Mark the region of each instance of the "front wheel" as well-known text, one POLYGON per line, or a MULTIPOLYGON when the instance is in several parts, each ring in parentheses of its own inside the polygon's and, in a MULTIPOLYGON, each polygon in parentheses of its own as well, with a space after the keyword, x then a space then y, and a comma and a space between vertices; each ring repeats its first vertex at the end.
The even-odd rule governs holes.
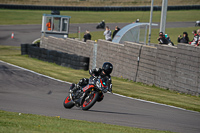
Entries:
POLYGON ((63 104, 65 108, 69 109, 73 107, 75 105, 71 100, 69 96, 67 96, 64 101, 63 104))
POLYGON ((99 96, 99 93, 95 91, 91 91, 87 93, 83 98, 82 103, 83 103, 81 107, 82 107, 82 110, 89 110, 96 102, 99 96))

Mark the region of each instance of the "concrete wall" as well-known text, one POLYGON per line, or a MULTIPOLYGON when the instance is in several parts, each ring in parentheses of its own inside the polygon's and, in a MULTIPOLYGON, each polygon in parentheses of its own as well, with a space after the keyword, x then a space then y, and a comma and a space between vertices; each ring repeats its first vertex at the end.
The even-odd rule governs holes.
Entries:
POLYGON ((181 44, 183 45, 178 45, 177 49, 177 53, 176 70, 176 76, 174 82, 174 89, 176 89, 183 92, 192 94, 196 94, 196 92, 200 93, 200 79, 199 81, 200 73, 200 52, 200 47, 196 47, 187 45, 185 44, 181 44))
MULTIPOLYGON (((98 40, 96 66, 101 67, 104 62, 108 61, 112 63, 114 67, 113 71, 112 76, 120 77, 138 82, 141 82, 146 84, 159 86, 159 87, 178 91, 195 95, 200 95, 200 66, 200 47, 196 47, 184 44, 180 44, 176 47, 164 45, 156 45, 156 47, 152 46, 143 45, 136 43, 128 42, 124 42, 124 44, 119 44, 110 42, 103 40, 98 40)), ((75 54, 83 56, 90 57, 90 68, 92 68, 93 62, 93 53, 94 41, 83 42, 72 39, 60 39, 52 37, 44 38, 43 37, 41 47, 53 50, 57 50, 62 52, 66 52, 71 54, 75 54)))

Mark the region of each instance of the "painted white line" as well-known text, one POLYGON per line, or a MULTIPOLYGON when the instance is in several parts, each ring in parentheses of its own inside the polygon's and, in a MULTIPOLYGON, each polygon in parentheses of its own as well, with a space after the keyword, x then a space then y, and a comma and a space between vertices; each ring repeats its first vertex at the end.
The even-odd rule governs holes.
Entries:
MULTIPOLYGON (((112 93, 117 96, 126 98, 138 101, 149 103, 158 105, 163 106, 164 106, 177 109, 191 112, 198 113, 200 112, 189 110, 187 110, 182 108, 169 105, 158 103, 150 101, 140 99, 129 97, 115 93, 112 93)), ((65 81, 61 81, 63 80, 56 79, 52 77, 41 74, 25 68, 17 66, 13 64, 8 63, 1 60, 0 61, 1 62, 17 68, 30 72, 44 77, 51 79, 56 81, 65 83, 69 84, 73 84, 72 83, 65 81)))
POLYGON ((164 106, 177 109, 191 112, 198 113, 200 112, 189 110, 182 108, 170 105, 163 104, 150 101, 148 101, 140 99, 130 97, 124 96, 116 93, 112 93, 115 95, 126 98, 139 101, 149 103, 158 105, 163 106, 164 106))

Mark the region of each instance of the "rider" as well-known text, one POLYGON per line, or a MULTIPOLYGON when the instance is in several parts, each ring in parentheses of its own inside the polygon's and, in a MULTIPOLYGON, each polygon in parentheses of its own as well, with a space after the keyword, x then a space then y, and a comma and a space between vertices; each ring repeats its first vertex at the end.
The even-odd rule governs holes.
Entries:
MULTIPOLYGON (((104 86, 106 92, 107 91, 112 92, 112 82, 110 74, 111 74, 113 69, 113 65, 109 62, 105 62, 102 67, 103 68, 97 68, 89 70, 89 74, 93 77, 95 78, 99 78, 101 79, 104 86)), ((83 87, 89 83, 89 79, 85 78, 81 79, 77 85, 76 87, 75 84, 74 84, 72 88, 77 89, 79 88, 79 86, 83 87)), ((100 97, 98 101, 101 101, 102 100, 104 96, 103 93, 100 93, 100 97)), ((102 91, 104 91, 103 89, 102 91)))
POLYGON ((106 89, 111 92, 112 92, 112 82, 110 74, 111 74, 113 69, 113 65, 111 63, 107 62, 105 62, 102 67, 102 68, 91 69, 89 72, 90 75, 94 77, 98 77, 101 78, 103 84, 107 86, 107 87, 106 89))

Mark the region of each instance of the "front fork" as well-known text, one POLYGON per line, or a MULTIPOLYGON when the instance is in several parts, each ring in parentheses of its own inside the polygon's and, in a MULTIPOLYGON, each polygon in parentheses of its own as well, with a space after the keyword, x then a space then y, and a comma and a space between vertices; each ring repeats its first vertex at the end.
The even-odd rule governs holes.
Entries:
MULTIPOLYGON (((76 94, 73 94, 77 92, 72 91, 74 90, 70 88, 69 95, 70 100, 76 105, 74 106, 81 107, 81 103, 82 99, 85 95, 85 93, 81 94, 83 95, 77 99, 75 97, 77 96, 72 96, 76 94)), ((76 91, 78 91, 77 89, 76 91)), ((81 92, 80 91, 80 93, 81 93, 81 92)))

